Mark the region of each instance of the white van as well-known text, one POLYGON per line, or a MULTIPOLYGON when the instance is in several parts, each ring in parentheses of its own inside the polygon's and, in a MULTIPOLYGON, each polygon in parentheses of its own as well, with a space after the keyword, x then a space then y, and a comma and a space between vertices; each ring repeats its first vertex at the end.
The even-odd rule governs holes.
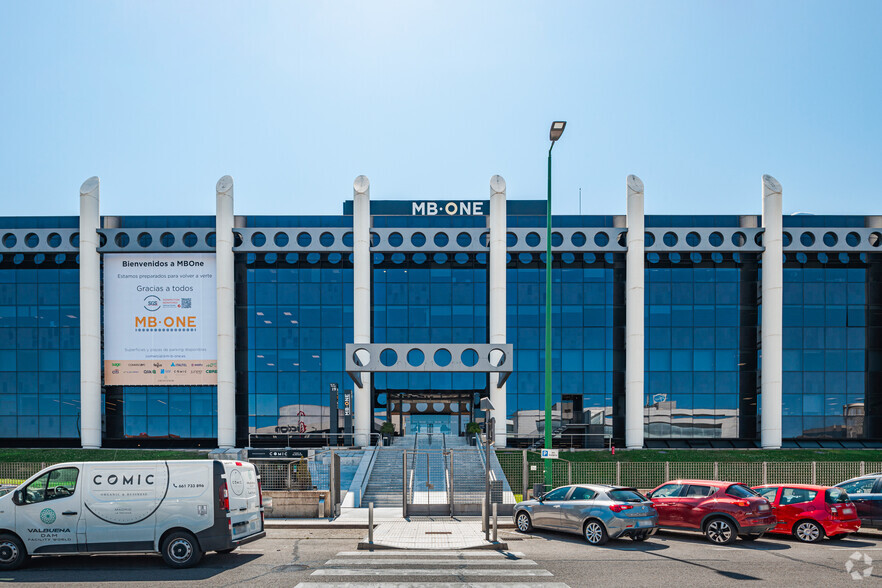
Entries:
POLYGON ((178 461, 104 462, 64 463, 46 468, 0 499, 0 571, 21 567, 31 555, 122 553, 160 553, 170 567, 183 568, 195 565, 205 552, 229 553, 240 545, 265 537, 261 487, 255 467, 247 462, 208 460, 178 461))

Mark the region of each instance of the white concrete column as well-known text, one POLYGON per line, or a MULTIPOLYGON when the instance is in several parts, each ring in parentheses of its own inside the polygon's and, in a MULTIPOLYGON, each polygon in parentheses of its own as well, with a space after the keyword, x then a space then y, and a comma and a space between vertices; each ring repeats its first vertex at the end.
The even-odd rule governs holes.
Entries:
POLYGON ((99 239, 97 231, 100 225, 99 198, 100 181, 96 175, 84 181, 80 189, 79 244, 80 350, 80 417, 81 443, 83 448, 100 448, 102 440, 101 409, 101 327, 100 317, 101 293, 99 239))
POLYGON ((764 248, 761 258, 761 297, 762 301, 761 324, 761 444, 764 449, 780 448, 782 440, 782 356, 783 286, 782 187, 776 179, 765 174, 762 178, 762 225, 764 229, 762 240, 764 248))
MULTIPOLYGON (((507 227, 506 183, 504 179, 497 174, 490 179, 489 250, 489 343, 494 344, 506 344, 506 257, 507 227)), ((497 447, 506 447, 507 439, 507 425, 506 385, 496 386, 498 375, 491 373, 489 378, 490 390, 490 400, 494 407, 495 429, 494 433, 497 447)))
POLYGON ((644 261, 645 257, 644 216, 644 184, 636 175, 628 175, 627 180, 627 224, 626 283, 626 344, 625 439, 627 448, 639 449, 643 447, 644 441, 644 307, 645 302, 644 289, 644 261))
POLYGON ((217 370, 218 383, 217 387, 218 443, 219 448, 230 448, 236 446, 235 375, 235 298, 233 236, 234 215, 233 210, 233 180, 230 175, 225 175, 216 183, 216 252, 217 274, 216 278, 217 298, 217 370))
MULTIPOLYGON (((353 309, 354 343, 371 343, 371 273, 370 230, 371 225, 370 202, 370 184, 367 176, 361 175, 354 180, 353 207, 353 280, 354 286, 353 309)), ((354 443, 358 446, 369 446, 372 420, 371 385, 371 373, 361 372, 362 385, 354 388, 354 443)))

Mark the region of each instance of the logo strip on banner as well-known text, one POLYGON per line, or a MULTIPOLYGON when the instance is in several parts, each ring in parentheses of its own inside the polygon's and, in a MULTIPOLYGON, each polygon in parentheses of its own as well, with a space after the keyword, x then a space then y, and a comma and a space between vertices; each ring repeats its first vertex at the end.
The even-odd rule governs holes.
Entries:
POLYGON ((105 254, 104 259, 104 385, 217 385, 216 268, 215 256, 210 253, 170 254, 105 254))

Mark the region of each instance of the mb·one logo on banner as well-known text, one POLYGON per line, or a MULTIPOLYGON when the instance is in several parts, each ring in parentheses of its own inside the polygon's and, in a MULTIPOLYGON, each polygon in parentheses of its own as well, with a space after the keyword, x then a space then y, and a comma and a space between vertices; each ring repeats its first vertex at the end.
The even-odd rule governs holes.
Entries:
POLYGON ((479 201, 463 202, 454 202, 456 201, 444 202, 425 201, 421 202, 412 202, 412 215, 434 216, 441 214, 451 216, 485 215, 484 206, 484 202, 479 201))

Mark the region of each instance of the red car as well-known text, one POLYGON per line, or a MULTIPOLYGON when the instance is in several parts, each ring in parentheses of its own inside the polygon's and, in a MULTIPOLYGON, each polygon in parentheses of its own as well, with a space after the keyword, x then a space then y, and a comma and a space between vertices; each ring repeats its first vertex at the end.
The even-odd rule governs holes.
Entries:
POLYGON ((771 533, 791 534, 801 541, 808 542, 818 542, 826 535, 832 538, 839 538, 857 531, 861 524, 856 508, 845 491, 841 488, 812 485, 790 484, 774 484, 755 487, 756 492, 770 501, 778 521, 771 533))
POLYGON ((731 544, 741 535, 746 540, 754 540, 775 527, 776 520, 769 502, 745 485, 735 482, 700 480, 676 480, 665 483, 647 494, 658 512, 660 527, 681 530, 693 530, 703 532, 709 541, 719 544, 731 544))

